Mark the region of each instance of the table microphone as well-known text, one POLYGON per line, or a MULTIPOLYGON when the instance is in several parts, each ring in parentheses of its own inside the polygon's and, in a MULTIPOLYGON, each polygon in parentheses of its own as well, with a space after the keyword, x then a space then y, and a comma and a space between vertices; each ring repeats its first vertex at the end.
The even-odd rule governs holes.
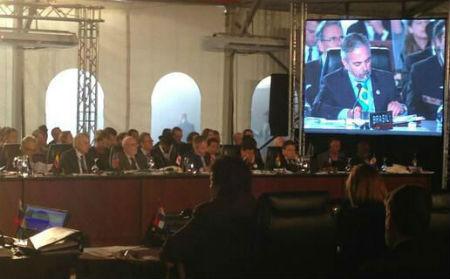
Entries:
POLYGON ((358 93, 355 101, 352 107, 353 117, 352 117, 354 121, 355 116, 354 114, 354 110, 357 104, 360 97, 360 92, 361 94, 362 87, 361 83, 357 83, 356 87, 358 88, 358 93))

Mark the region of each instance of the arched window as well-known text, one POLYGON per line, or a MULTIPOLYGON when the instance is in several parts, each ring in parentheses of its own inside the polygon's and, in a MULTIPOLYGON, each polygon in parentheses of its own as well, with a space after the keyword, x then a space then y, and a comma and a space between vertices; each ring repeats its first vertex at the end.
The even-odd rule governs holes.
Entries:
POLYGON ((201 99, 200 90, 195 81, 189 76, 183 73, 177 72, 173 72, 162 77, 155 85, 151 98, 152 113, 151 114, 151 133, 153 138, 157 140, 158 136, 160 136, 164 128, 171 128, 177 126, 183 129, 183 140, 185 140, 188 133, 200 130, 201 104, 201 99))
MULTIPOLYGON (((46 124, 50 131, 53 127, 59 127, 63 130, 70 130, 74 136, 75 135, 77 126, 77 91, 78 69, 68 69, 57 74, 49 84, 46 95, 46 124)), ((103 128, 104 124, 104 119, 103 115, 104 107, 104 94, 100 83, 98 83, 98 95, 97 118, 97 129, 103 128)), ((91 75, 92 82, 95 82, 95 77, 91 75)))
POLYGON ((270 138, 269 115, 270 91, 271 79, 270 75, 260 81, 257 85, 254 91, 252 99, 251 114, 251 128, 254 132, 255 138, 259 146, 267 142, 270 138))

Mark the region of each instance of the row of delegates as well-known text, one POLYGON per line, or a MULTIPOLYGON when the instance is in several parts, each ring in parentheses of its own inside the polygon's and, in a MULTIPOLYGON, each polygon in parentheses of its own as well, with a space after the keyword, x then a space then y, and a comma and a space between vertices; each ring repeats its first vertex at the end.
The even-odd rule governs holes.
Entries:
POLYGON ((341 141, 336 138, 332 138, 329 142, 329 146, 328 150, 317 155, 314 161, 315 165, 315 169, 319 170, 323 170, 336 169, 340 171, 345 171, 346 167, 353 166, 361 164, 366 164, 374 166, 377 166, 377 159, 371 151, 370 145, 368 141, 363 140, 359 141, 356 147, 356 153, 351 158, 347 158, 345 154, 341 149, 341 141))
MULTIPOLYGON (((0 167, 5 166, 5 170, 12 171, 16 170, 14 164, 13 164, 15 156, 27 155, 30 162, 34 164, 40 162, 45 165, 48 148, 45 142, 44 132, 39 129, 36 129, 31 136, 26 136, 23 140, 22 138, 21 146, 19 150, 19 154, 14 154, 17 152, 13 151, 14 155, 9 152, 12 150, 8 150, 2 146, 0 146, 0 167), (24 142, 29 147, 25 147, 28 151, 25 155, 24 149, 24 142)), ((16 144, 17 138, 17 131, 12 128, 6 130, 5 136, 5 140, 4 144, 16 144)), ((47 172, 43 169, 38 172, 47 172)))

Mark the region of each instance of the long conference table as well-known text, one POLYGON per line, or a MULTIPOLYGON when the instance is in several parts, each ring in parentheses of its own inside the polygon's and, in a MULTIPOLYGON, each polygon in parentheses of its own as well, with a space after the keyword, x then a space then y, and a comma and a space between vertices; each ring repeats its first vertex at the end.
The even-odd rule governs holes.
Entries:
MULTIPOLYGON (((127 245, 140 244, 146 231, 161 204, 167 213, 175 213, 187 208, 194 208, 197 204, 210 200, 209 175, 168 174, 163 175, 147 174, 138 174, 115 176, 72 176, 30 177, 25 178, 15 177, 0 177, 0 231, 7 235, 14 235, 17 229, 17 218, 19 203, 62 209, 69 211, 68 227, 80 230, 84 233, 90 246, 127 245)), ((291 175, 264 174, 253 176, 252 191, 256 198, 266 192, 297 191, 328 191, 332 200, 338 200, 344 197, 344 187, 347 174, 331 174, 321 175, 313 174, 291 175)), ((417 174, 399 175, 383 174, 388 191, 407 183, 417 184, 431 189, 431 174, 417 174)))

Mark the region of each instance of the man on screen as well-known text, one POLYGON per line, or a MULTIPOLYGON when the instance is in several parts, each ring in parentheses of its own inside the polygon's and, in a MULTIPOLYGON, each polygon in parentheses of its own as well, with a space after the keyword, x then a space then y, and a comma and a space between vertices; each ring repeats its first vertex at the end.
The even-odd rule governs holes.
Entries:
POLYGON ((325 62, 326 52, 331 48, 340 48, 343 37, 343 31, 341 25, 339 21, 321 21, 316 30, 317 45, 319 49, 322 54, 318 59, 312 61, 305 64, 305 99, 308 104, 312 105, 317 94, 319 90, 321 77, 322 77, 322 69, 325 62))
POLYGON ((442 20, 435 24, 433 31, 433 39, 434 55, 417 63, 413 64, 408 85, 406 91, 406 103, 410 112, 423 116, 427 119, 436 119, 436 112, 438 108, 443 103, 444 67, 445 29, 445 22, 442 20))
POLYGON ((342 42, 341 51, 341 58, 344 67, 337 70, 324 77, 322 82, 320 91, 314 102, 313 107, 312 116, 321 117, 328 119, 336 119, 359 118, 366 113, 381 111, 392 111, 394 117, 395 116, 406 113, 406 106, 398 101, 399 95, 396 89, 393 74, 382 70, 372 69, 371 64, 371 54, 369 40, 364 36, 357 33, 353 33, 346 36, 342 42))

